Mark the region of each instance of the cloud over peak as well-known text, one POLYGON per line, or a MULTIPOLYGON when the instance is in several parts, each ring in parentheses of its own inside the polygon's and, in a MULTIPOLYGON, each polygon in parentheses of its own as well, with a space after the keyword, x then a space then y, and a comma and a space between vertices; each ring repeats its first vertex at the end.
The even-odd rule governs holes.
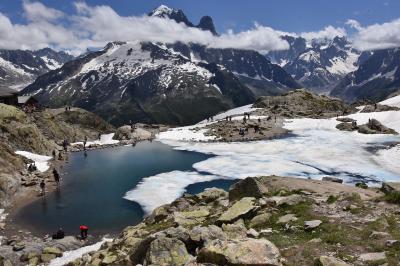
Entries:
MULTIPOLYGON (((169 19, 146 15, 138 16, 122 16, 109 6, 103 5, 90 6, 84 2, 74 2, 75 12, 71 14, 66 14, 59 10, 48 7, 41 3, 30 0, 24 0, 22 6, 26 22, 22 24, 14 23, 5 15, 0 12, 0 48, 7 49, 37 49, 45 47, 52 47, 56 49, 69 51, 77 54, 89 47, 102 47, 107 43, 113 41, 146 41, 171 43, 179 41, 185 43, 192 42, 215 48, 231 48, 256 50, 263 53, 274 50, 283 50, 289 47, 287 42, 280 37, 284 34, 293 35, 293 33, 286 33, 255 23, 253 27, 245 31, 237 32, 230 30, 218 36, 214 35, 210 32, 187 26, 169 19)), ((400 19, 388 23, 372 25, 364 28, 356 20, 348 20, 346 24, 357 31, 352 39, 359 49, 376 49, 400 46, 400 19)), ((295 34, 308 40, 317 39, 332 39, 337 36, 347 36, 346 30, 341 27, 334 27, 330 25, 318 31, 295 34)))

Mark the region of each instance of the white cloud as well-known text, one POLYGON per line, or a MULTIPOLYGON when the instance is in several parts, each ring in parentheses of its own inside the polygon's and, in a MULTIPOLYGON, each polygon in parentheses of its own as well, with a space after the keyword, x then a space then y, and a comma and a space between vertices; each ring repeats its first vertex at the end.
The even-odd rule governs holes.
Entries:
POLYGON ((39 2, 31 2, 27 0, 23 1, 23 9, 25 13, 25 15, 29 21, 53 21, 58 19, 64 16, 64 13, 58 10, 51 8, 46 7, 46 6, 39 2))
MULTIPOLYGON (((288 48, 288 43, 279 37, 283 35, 301 36, 308 40, 315 39, 332 39, 337 36, 347 36, 346 30, 340 27, 328 26, 319 31, 311 32, 304 32, 299 34, 282 32, 256 23, 250 30, 239 32, 228 31, 218 36, 214 36, 210 32, 188 27, 183 24, 179 24, 174 21, 157 17, 139 16, 121 16, 110 7, 105 5, 89 6, 84 2, 75 2, 76 11, 72 14, 66 14, 54 8, 50 8, 39 2, 24 0, 23 4, 24 16, 27 22, 22 24, 14 23, 5 15, 0 12, 0 48, 9 49, 37 49, 50 46, 56 49, 61 49, 74 52, 76 54, 85 51, 87 47, 102 47, 110 41, 133 41, 176 42, 176 41, 197 43, 216 48, 226 48, 249 49, 264 52, 274 50, 283 50, 288 48)), ((359 49, 376 49, 400 46, 400 19, 388 23, 372 25, 364 28, 355 20, 348 20, 346 24, 358 31, 353 39, 359 49)))
POLYGON ((358 25, 357 29, 357 33, 353 37, 353 42, 356 48, 363 50, 373 50, 384 49, 389 48, 400 47, 400 18, 389 22, 381 24, 374 24, 366 27, 362 27, 357 21, 348 22, 349 25, 358 25))
POLYGON ((281 39, 279 33, 271 28, 256 24, 251 30, 237 33, 229 32, 214 37, 210 32, 188 27, 183 24, 179 24, 172 20, 155 17, 141 16, 121 16, 108 6, 89 6, 83 2, 75 2, 76 13, 68 17, 62 12, 37 2, 23 1, 24 14, 28 21, 26 24, 13 24, 8 17, 0 13, 0 48, 13 49, 36 49, 49 46, 59 49, 71 50, 76 52, 84 50, 88 47, 101 47, 111 41, 132 41, 136 40, 160 42, 192 42, 202 44, 210 47, 227 48, 252 49, 260 51, 279 50, 288 48, 287 42, 281 39), (58 20, 64 16, 62 23, 58 20))
POLYGON ((313 32, 304 32, 299 35, 309 41, 315 39, 333 39, 333 38, 338 36, 340 37, 347 36, 347 33, 345 29, 340 27, 336 27, 336 28, 330 25, 326 27, 319 31, 313 32))

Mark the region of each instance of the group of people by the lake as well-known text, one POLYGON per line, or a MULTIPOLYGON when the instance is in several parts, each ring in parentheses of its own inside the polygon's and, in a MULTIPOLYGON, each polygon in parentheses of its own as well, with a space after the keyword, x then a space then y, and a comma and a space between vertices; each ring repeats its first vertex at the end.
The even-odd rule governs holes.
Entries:
MULTIPOLYGON (((85 240, 88 236, 88 232, 89 228, 87 225, 81 225, 79 226, 80 234, 80 238, 81 240, 85 240)), ((52 239, 58 240, 59 239, 63 239, 65 237, 65 233, 63 229, 63 228, 60 227, 57 231, 57 232, 52 235, 52 239)))

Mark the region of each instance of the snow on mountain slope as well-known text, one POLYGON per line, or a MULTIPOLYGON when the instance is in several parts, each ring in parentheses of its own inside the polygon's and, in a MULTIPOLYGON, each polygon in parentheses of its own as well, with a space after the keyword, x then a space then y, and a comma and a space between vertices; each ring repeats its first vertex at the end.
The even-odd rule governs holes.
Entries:
POLYGON ((346 75, 336 87, 331 92, 331 96, 339 97, 350 102, 365 99, 380 101, 392 94, 400 90, 400 48, 394 48, 375 51, 368 59, 363 62, 357 70, 346 75))
MULTIPOLYGON (((296 80, 305 87, 318 92, 328 92, 347 74, 356 70, 359 65, 359 59, 362 53, 353 48, 350 42, 344 37, 336 37, 332 40, 307 40, 301 37, 289 36, 282 36, 283 39, 287 40, 290 46, 288 51, 269 52, 267 56, 280 65, 296 80)), ((364 53, 362 57, 367 57, 369 53, 364 53)))
POLYGON ((37 51, 7 50, 0 50, 0 90, 9 88, 19 90, 30 84, 38 76, 58 68, 64 63, 73 58, 73 57, 63 52, 57 52, 49 48, 45 48, 37 51))
POLYGON ((201 120, 208 116, 235 106, 252 102, 254 97, 249 89, 241 84, 235 76, 224 68, 215 64, 200 62, 194 62, 163 44, 132 42, 127 43, 115 42, 107 45, 104 50, 94 53, 67 63, 62 68, 39 77, 35 82, 23 91, 27 94, 34 94, 42 101, 55 106, 59 106, 67 103, 88 109, 97 113, 116 124, 128 122, 129 120, 147 122, 155 122, 177 124, 193 123, 201 120))
POLYGON ((399 107, 400 109, 400 95, 398 96, 392 97, 388 99, 381 102, 380 102, 381 104, 395 107, 399 107))

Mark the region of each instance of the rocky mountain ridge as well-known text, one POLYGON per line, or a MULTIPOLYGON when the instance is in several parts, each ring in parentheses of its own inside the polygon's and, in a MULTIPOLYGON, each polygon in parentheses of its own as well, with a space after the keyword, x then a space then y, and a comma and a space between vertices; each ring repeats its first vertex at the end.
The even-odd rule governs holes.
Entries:
POLYGON ((336 87, 331 91, 331 95, 338 97, 350 102, 365 99, 375 101, 381 101, 400 90, 400 48, 395 48, 391 49, 387 49, 374 51, 374 52, 357 70, 346 75, 336 87))
POLYGON ((331 40, 306 40, 305 38, 285 35, 281 37, 289 43, 289 49, 285 51, 276 51, 268 53, 267 56, 286 70, 297 81, 305 87, 316 92, 328 92, 347 74, 357 69, 360 64, 370 55, 370 52, 363 53, 352 47, 352 43, 348 41, 346 37, 336 37, 331 40))
POLYGON ((22 50, 0 50, 0 90, 9 88, 19 90, 23 88, 28 84, 34 81, 35 78, 50 71, 61 67, 64 63, 73 59, 74 57, 62 51, 58 52, 48 48, 44 48, 36 51, 22 50))

